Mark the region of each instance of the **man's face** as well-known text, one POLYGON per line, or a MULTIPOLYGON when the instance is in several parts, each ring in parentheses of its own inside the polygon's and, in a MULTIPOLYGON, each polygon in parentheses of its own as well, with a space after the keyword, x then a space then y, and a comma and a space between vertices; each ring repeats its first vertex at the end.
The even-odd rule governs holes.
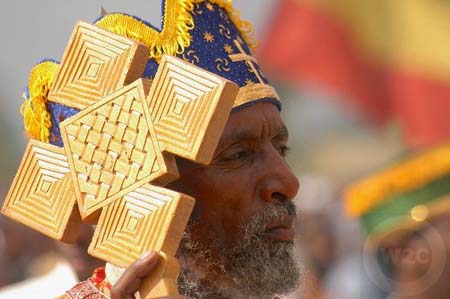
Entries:
MULTIPOLYGON (((170 187, 192 196, 197 200, 187 232, 179 251, 179 257, 190 273, 184 279, 195 280, 196 284, 201 283, 203 288, 213 288, 217 293, 215 298, 230 296, 236 298, 258 294, 257 298, 268 298, 278 292, 284 292, 298 281, 298 272, 293 259, 293 233, 292 224, 295 218, 295 208, 291 201, 299 189, 298 180, 289 168, 284 159, 287 149, 288 135, 287 130, 281 120, 279 112, 272 103, 259 103, 231 114, 210 165, 204 166, 183 160, 178 161, 181 178, 170 187), (222 286, 231 289, 235 289, 235 293, 226 293, 218 290, 222 286)), ((192 292, 188 295, 194 296, 192 292)))

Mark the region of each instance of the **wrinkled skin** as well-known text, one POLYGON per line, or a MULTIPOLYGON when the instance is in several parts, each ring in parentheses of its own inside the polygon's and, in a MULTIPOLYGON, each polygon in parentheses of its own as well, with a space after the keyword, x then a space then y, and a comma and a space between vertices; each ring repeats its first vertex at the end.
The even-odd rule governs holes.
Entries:
MULTIPOLYGON (((241 238, 242 228, 249 220, 275 206, 286 206, 295 196, 299 188, 299 183, 295 175, 291 171, 284 159, 287 150, 288 132, 281 119, 280 114, 275 105, 264 101, 231 113, 214 155, 212 163, 207 166, 200 165, 181 159, 177 161, 180 173, 180 179, 167 187, 189 195, 195 198, 196 202, 189 226, 190 236, 203 247, 209 247, 208 280, 227 279, 222 276, 224 272, 220 264, 214 269, 215 261, 220 261, 224 251, 233 249, 241 238)), ((152 271, 148 268, 144 270, 131 267, 125 277, 113 288, 113 299, 126 298, 136 290, 127 286, 140 284, 135 281, 135 272, 143 273, 152 271)), ((269 233, 259 236, 273 245, 279 242, 292 243, 292 236, 277 232, 269 233)))

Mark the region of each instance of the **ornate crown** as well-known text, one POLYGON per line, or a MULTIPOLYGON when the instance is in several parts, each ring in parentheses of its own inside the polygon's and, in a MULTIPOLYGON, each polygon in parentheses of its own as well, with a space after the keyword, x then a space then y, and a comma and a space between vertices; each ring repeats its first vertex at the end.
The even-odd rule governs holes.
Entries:
MULTIPOLYGON (((166 0, 162 2, 164 14, 162 20, 162 30, 158 29, 147 22, 136 17, 120 13, 115 13, 104 16, 95 21, 95 25, 114 33, 144 44, 150 49, 149 59, 145 63, 145 69, 143 74, 144 78, 154 78, 163 54, 173 55, 236 83, 240 88, 238 95, 234 102, 233 110, 247 106, 259 101, 268 101, 274 103, 281 110, 281 103, 275 90, 268 82, 252 54, 256 47, 256 43, 252 36, 253 28, 249 22, 240 19, 239 14, 232 6, 231 1, 221 0, 166 0)), ((24 117, 25 128, 33 138, 56 145, 63 146, 59 127, 60 122, 72 116, 85 107, 76 101, 66 101, 48 94, 59 68, 59 63, 53 60, 46 60, 36 65, 31 72, 28 87, 24 94, 25 101, 21 110, 24 117)))

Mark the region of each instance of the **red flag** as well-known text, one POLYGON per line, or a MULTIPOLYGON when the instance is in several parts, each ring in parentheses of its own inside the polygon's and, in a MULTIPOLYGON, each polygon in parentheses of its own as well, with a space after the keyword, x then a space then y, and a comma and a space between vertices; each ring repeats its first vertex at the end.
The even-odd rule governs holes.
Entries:
MULTIPOLYGON (((450 138, 450 122, 445 114, 450 113, 450 70, 445 67, 450 64, 445 57, 450 55, 434 56, 431 45, 428 49, 426 43, 439 43, 439 37, 428 37, 427 31, 434 28, 426 28, 419 32, 399 32, 400 25, 385 17, 387 12, 377 13, 369 4, 380 0, 355 1, 345 2, 353 5, 346 10, 337 8, 341 0, 321 1, 282 0, 260 49, 260 60, 264 65, 266 72, 271 73, 279 78, 300 86, 305 85, 322 88, 334 94, 348 104, 362 112, 367 118, 377 123, 392 119, 398 120, 403 126, 407 142, 412 146, 421 146, 439 142, 450 138), (421 45, 422 40, 425 45, 416 51, 407 48, 402 43, 409 42, 421 45), (449 80, 445 80, 448 70, 449 80), (373 31, 378 26, 380 31, 373 31)), ((398 15, 407 10, 394 6, 379 6, 390 11, 393 19, 406 22, 412 17, 398 15)), ((437 7, 420 8, 425 12, 431 11, 437 7)), ((450 35, 445 46, 450 47, 450 35)), ((450 24, 450 19, 442 22, 450 24)))

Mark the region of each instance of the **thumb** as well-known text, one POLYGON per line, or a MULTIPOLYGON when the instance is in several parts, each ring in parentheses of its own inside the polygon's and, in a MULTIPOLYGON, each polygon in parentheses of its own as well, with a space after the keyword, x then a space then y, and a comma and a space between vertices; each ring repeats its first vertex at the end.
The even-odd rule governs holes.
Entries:
POLYGON ((111 291, 111 299, 133 299, 135 298, 134 294, 141 288, 142 280, 154 270, 157 264, 159 256, 156 252, 152 251, 148 251, 140 258, 136 261, 126 270, 122 276, 113 287, 111 291))

